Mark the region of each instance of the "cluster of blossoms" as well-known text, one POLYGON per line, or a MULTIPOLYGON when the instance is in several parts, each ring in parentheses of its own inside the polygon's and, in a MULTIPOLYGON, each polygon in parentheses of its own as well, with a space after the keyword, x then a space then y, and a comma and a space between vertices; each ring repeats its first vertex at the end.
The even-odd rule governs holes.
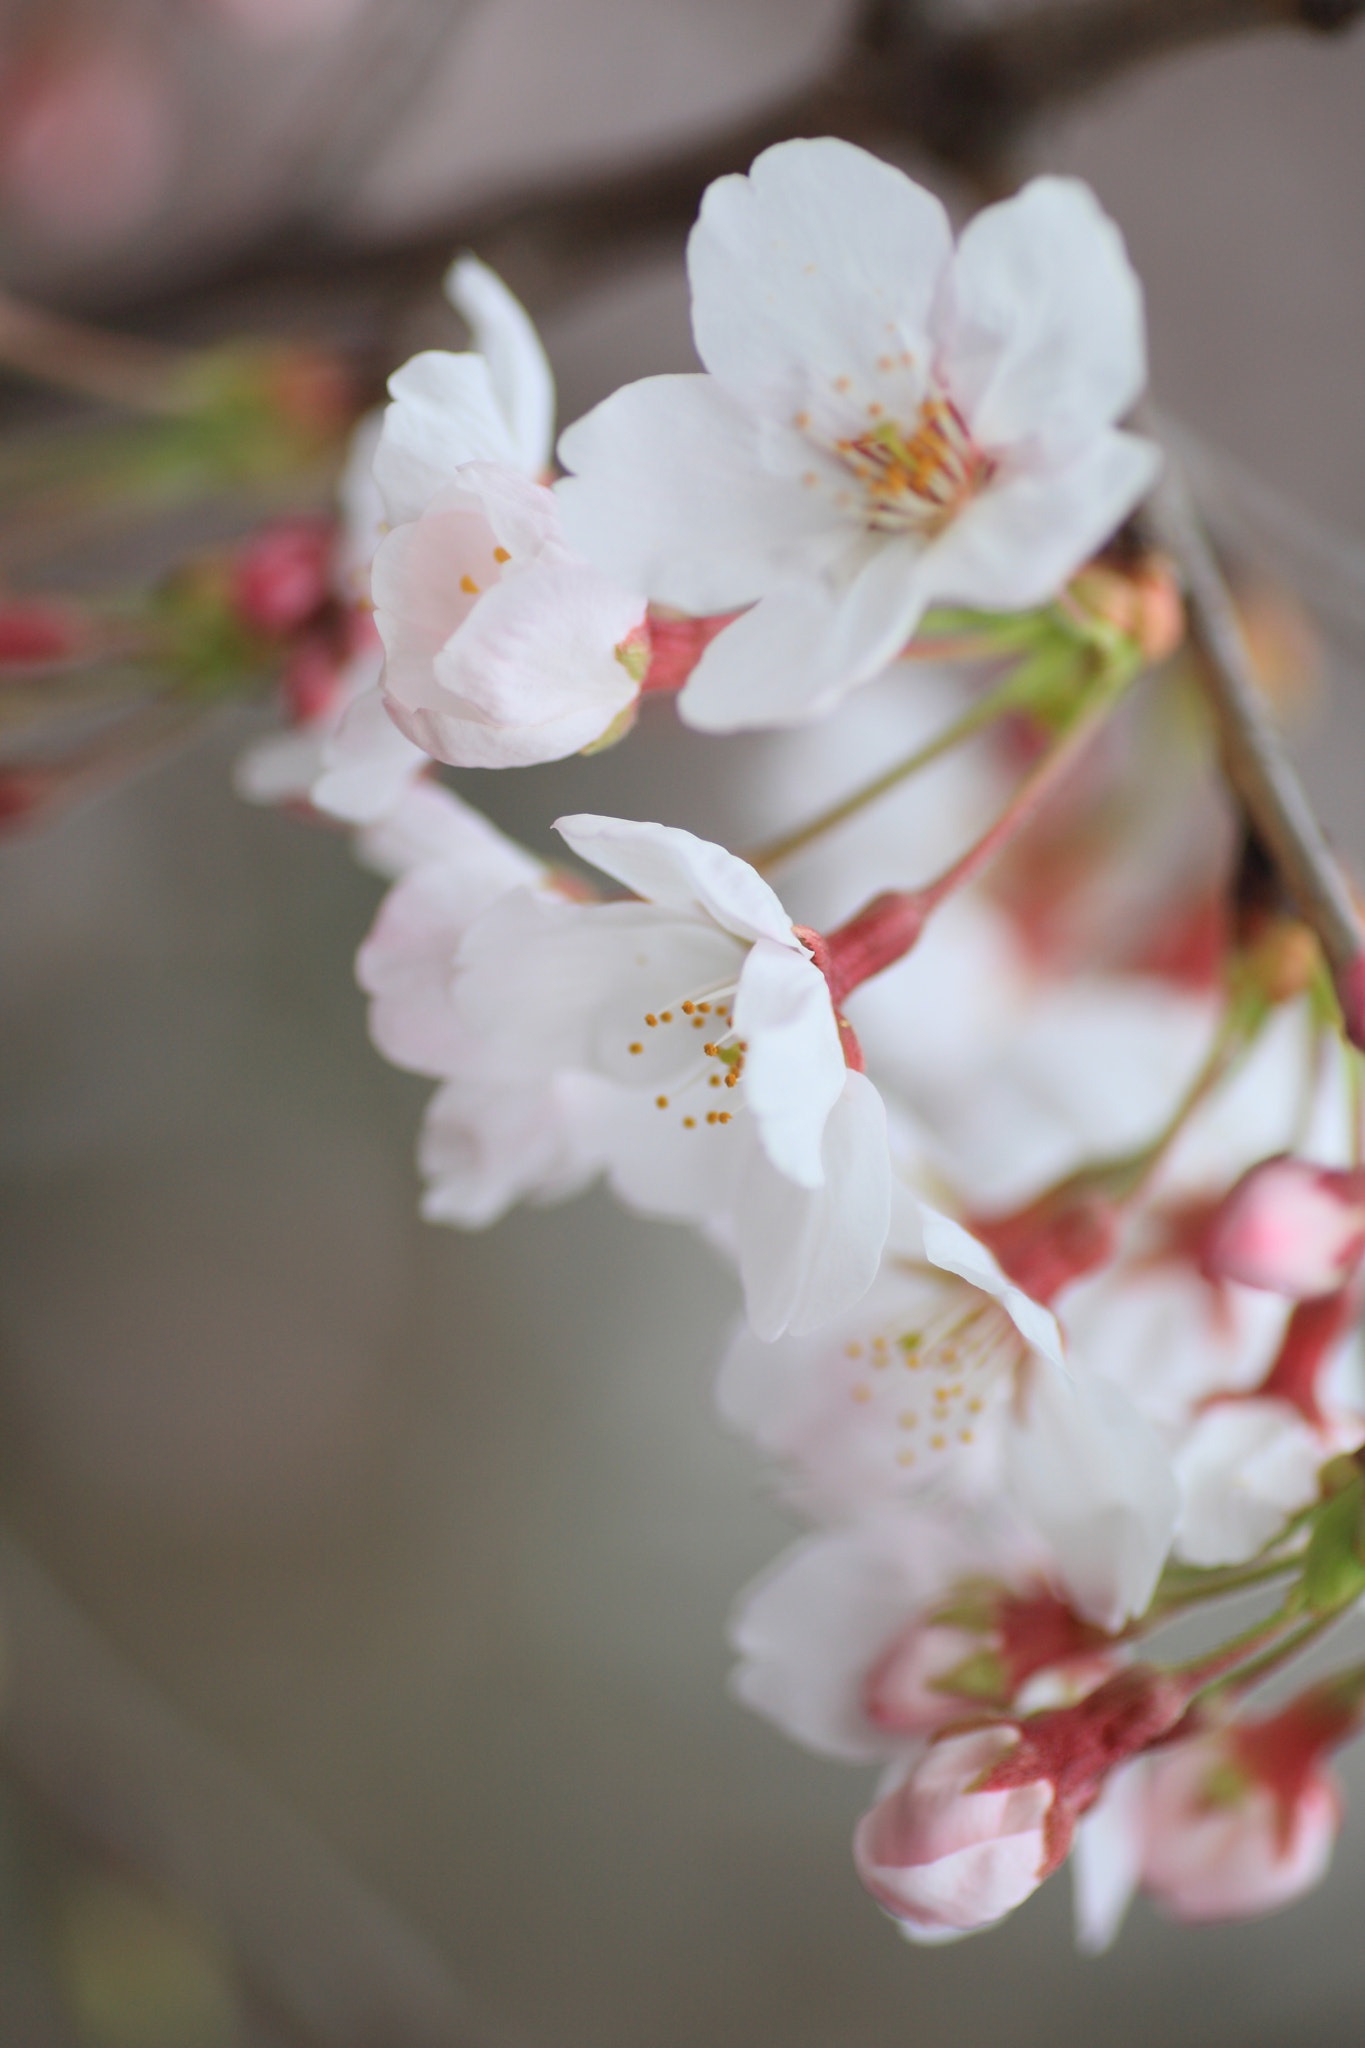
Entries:
POLYGON ((241 773, 253 795, 302 797, 359 827, 364 855, 394 880, 357 964, 381 1052, 438 1082, 420 1141, 426 1216, 472 1228, 602 1177, 633 1208, 693 1223, 738 1276, 745 1314, 721 1367, 719 1403, 810 1531, 739 1604, 737 1692, 801 1743, 887 1772, 854 1846, 866 1886, 914 1938, 935 1941, 999 1920, 1074 1850, 1082 1943, 1103 1945, 1137 1885, 1183 1919, 1253 1914, 1290 1899, 1323 1872, 1340 1815, 1325 1756, 1359 1724, 1365 1667, 1270 1704, 1252 1693, 1365 1595, 1365 1414, 1355 1336, 1365 1224, 1358 1067, 1313 939, 1278 903, 1215 782, 1193 703, 1174 579, 1124 527, 1157 473, 1157 451, 1119 425, 1145 381, 1142 298, 1117 232, 1082 185, 1042 178, 953 233, 932 195, 845 143, 784 143, 709 190, 688 251, 700 372, 627 386, 562 435, 554 481, 551 373, 521 307, 471 258, 450 277, 477 348, 418 356, 391 380, 392 404, 356 445, 337 594, 372 619, 292 733, 255 751, 241 773), (580 867, 547 865, 504 837, 433 770, 520 767, 623 740, 644 693, 675 695, 678 716, 707 733, 774 727, 753 825, 777 834, 746 860, 673 824, 575 814, 556 827, 580 867), (1265 1610, 1183 1663, 1154 1656, 1150 1636, 1204 1603, 1256 1594, 1265 1610))

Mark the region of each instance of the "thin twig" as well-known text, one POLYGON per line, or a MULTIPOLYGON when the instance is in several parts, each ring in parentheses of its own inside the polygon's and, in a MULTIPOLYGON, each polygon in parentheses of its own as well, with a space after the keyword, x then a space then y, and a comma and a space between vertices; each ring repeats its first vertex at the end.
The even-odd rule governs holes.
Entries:
MULTIPOLYGON (((1134 68, 1194 45, 1272 29, 1327 31, 1347 28, 1365 13, 1365 0, 1091 0, 1049 0, 998 21, 955 21, 927 14, 918 0, 870 0, 818 78, 670 155, 568 179, 562 174, 451 213, 405 241, 358 247, 317 228, 290 228, 244 251, 211 281, 230 296, 272 281, 373 305, 392 304, 435 284, 457 247, 476 246, 539 315, 638 248, 674 243, 687 231, 706 185, 725 172, 745 170, 763 147, 795 135, 830 134, 890 152, 919 151, 981 192, 1008 188, 1010 161, 1026 131, 1045 113, 1086 96, 1134 68)), ((205 278, 178 281, 155 305, 143 298, 141 310, 161 320, 202 301, 205 278)))
POLYGON ((1347 1027, 1355 1034, 1353 979, 1365 954, 1365 932, 1346 877, 1331 850, 1266 707, 1236 608, 1179 469, 1170 461, 1147 510, 1146 519, 1154 540, 1176 563, 1182 577, 1193 644, 1203 670, 1207 696, 1217 724, 1225 772, 1265 852, 1273 862, 1299 914, 1317 936, 1347 1012, 1347 1027))

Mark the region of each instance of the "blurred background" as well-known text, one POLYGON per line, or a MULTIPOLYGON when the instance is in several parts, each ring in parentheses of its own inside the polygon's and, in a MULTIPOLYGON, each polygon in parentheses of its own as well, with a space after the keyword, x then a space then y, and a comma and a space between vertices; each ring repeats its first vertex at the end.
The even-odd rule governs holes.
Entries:
MULTIPOLYGON (((934 2048, 953 2042, 1332 2048, 1360 2038, 1365 1765, 1329 1884, 1266 1924, 1178 1930, 1139 1907, 1108 1958, 1076 1959, 1060 1882, 993 1934, 941 1951, 913 1951, 859 1890, 847 1838, 869 1788, 858 1773, 805 1756, 726 1698, 726 1610, 790 1534, 711 1412, 711 1365, 737 1304, 731 1282, 696 1242, 594 1196, 467 1238, 418 1223, 411 1149, 427 1086, 384 1067, 369 1047, 350 962, 380 894, 335 832, 233 796, 231 764, 273 711, 234 704, 197 723, 193 741, 0 845, 0 1475, 0 2038, 21 2048, 215 2048, 228 2043, 508 2043, 533 2048, 934 2048)), ((0 284, 19 298, 160 347, 265 333, 339 352, 359 402, 417 344, 462 345, 434 281, 463 240, 504 268, 541 318, 567 421, 624 378, 692 365, 678 234, 585 245, 582 264, 527 235, 524 201, 670 159, 789 102, 831 71, 859 13, 847 0, 39 0, 0 8, 0 284)), ((1316 796, 1339 843, 1365 862, 1356 536, 1365 536, 1365 31, 1330 40, 1273 30, 1164 56, 1039 123, 1021 162, 1083 174, 1122 224, 1147 287, 1156 400, 1271 490, 1246 489, 1342 646, 1296 736, 1316 796)), ((65 444, 63 405, 18 375, 3 380, 5 589, 57 589, 158 573, 179 549, 241 531, 262 509, 326 504, 326 452, 305 486, 273 475, 71 530, 31 450, 65 444)), ((762 745, 710 743, 651 716, 627 749, 465 789, 537 844, 559 810, 625 810, 732 838, 762 745)), ((962 207, 966 185, 904 144, 900 159, 962 207)), ((942 0, 941 19, 1007 10, 942 0)))

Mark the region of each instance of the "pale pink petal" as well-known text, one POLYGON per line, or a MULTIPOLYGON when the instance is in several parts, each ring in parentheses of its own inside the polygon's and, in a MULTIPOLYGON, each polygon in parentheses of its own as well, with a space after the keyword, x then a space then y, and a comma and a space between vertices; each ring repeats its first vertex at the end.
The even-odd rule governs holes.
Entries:
POLYGON ((790 946, 760 939, 752 946, 742 967, 733 1012, 734 1029, 747 1046, 744 1075, 745 1100, 767 1157, 779 1172, 802 1188, 815 1189, 823 1184, 822 1148, 826 1121, 843 1092, 847 1070, 827 984, 818 967, 790 946))
POLYGON ((788 1330, 799 1335, 830 1321, 863 1297, 874 1282, 890 1220, 891 1177, 884 1106, 866 1075, 848 1073, 842 1095, 826 1119, 822 1157, 824 1184, 815 1190, 803 1189, 776 1171, 763 1153, 755 1151, 740 1198, 737 1220, 741 1272, 748 1316, 757 1335, 769 1343, 788 1330))
POLYGON ((769 474, 760 424, 703 375, 653 377, 620 389, 560 436, 559 457, 572 474, 556 486, 566 540, 575 551, 651 599, 702 615, 731 611, 824 566, 847 549, 850 535, 843 526, 834 532, 819 493, 802 489, 792 473, 769 474))
POLYGON ((880 546, 846 588, 820 578, 774 591, 724 629, 705 650, 679 697, 679 714, 695 728, 719 732, 767 725, 796 723, 825 714, 851 688, 879 674, 909 642, 930 597, 918 568, 919 549, 904 539, 880 546))
POLYGON ((372 472, 393 525, 418 519, 439 491, 451 484, 459 467, 474 460, 516 464, 518 452, 497 401, 489 366, 481 355, 426 351, 402 366, 388 381, 392 400, 386 411, 372 472))
POLYGON ((840 139, 779 143, 757 157, 748 176, 725 176, 708 187, 688 248, 695 339, 704 364, 733 397, 785 420, 827 397, 838 378, 848 381, 850 406, 880 399, 894 416, 916 410, 928 368, 930 310, 953 247, 947 216, 938 199, 891 166, 840 139))
POLYGON ((925 552, 918 572, 932 600, 1002 610, 1024 609, 1048 601, 1111 536, 1155 480, 1161 457, 1153 444, 1116 430, 1096 435, 1071 461, 1053 468, 1004 473, 953 521, 925 552))
POLYGON ((1174 1466, 1183 1497, 1176 1543, 1178 1553, 1190 1563, 1203 1566, 1239 1563, 1253 1556, 1281 1530, 1287 1517, 1317 1498, 1319 1470, 1330 1450, 1289 1403, 1277 1400, 1246 1398, 1215 1402, 1201 1413, 1175 1453, 1174 1466))
POLYGON ((318 809, 352 823, 374 824, 392 811, 417 774, 428 766, 428 756, 401 733, 386 710, 381 690, 377 686, 363 692, 351 703, 338 730, 323 743, 321 769, 311 789, 311 800, 318 809))
POLYGON ((1023 1392, 1022 1415, 1007 1435, 1007 1460, 1012 1493, 1055 1553, 1067 1592, 1078 1612, 1105 1629, 1115 1629, 1147 1608, 1170 1546, 1179 1506, 1179 1491, 1162 1440, 1119 1389, 1091 1375, 1071 1376, 1035 1353, 1023 1392))
POLYGON ((1060 1371, 1063 1367, 1060 1332, 1055 1317, 1009 1280, 990 1251, 959 1224, 920 1203, 920 1220, 926 1257, 937 1266, 964 1279, 1002 1305, 1027 1343, 1060 1371))
POLYGON ((1137 401, 1146 380, 1143 297, 1120 233, 1087 186, 1075 179, 1044 177, 1032 180, 1016 196, 979 212, 961 234, 937 328, 940 370, 979 444, 991 454, 1020 443, 1058 458, 1075 451, 1099 431, 1114 424, 1137 401))
POLYGON ((1144 1839, 1144 1807, 1147 1761, 1140 1757, 1114 1771, 1108 1779, 1098 1802, 1078 1823, 1070 1855, 1077 1948, 1084 1954, 1101 1954, 1112 1945, 1139 1882, 1144 1839))
POLYGON ((536 329, 522 306, 494 271, 468 253, 453 263, 445 279, 445 293, 470 326, 475 349, 487 363, 493 391, 510 434, 517 464, 529 477, 542 477, 550 463, 553 441, 555 394, 552 371, 536 329))
POLYGON ((767 939, 797 950, 790 919, 774 891, 749 864, 719 846, 680 828, 581 813, 556 820, 556 828, 577 854, 645 899, 667 909, 709 918, 742 940, 767 939))

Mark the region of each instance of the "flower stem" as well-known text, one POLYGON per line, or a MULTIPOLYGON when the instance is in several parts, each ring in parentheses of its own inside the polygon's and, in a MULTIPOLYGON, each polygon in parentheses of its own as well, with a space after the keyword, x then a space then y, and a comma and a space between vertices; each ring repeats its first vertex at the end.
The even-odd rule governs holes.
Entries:
MULTIPOLYGON (((760 873, 776 868, 1011 710, 1015 695, 1015 676, 1013 671, 1002 682, 982 696, 959 717, 928 741, 803 825, 743 856, 760 873)), ((920 651, 913 643, 907 653, 913 655, 920 651)))
POLYGON ((1159 1622, 1171 1613, 1208 1600, 1221 1599, 1298 1572, 1303 1562, 1301 1555, 1258 1564, 1192 1571, 1187 1581, 1182 1584, 1178 1571, 1172 1583, 1169 1569, 1144 1620, 1159 1622))
POLYGON ((918 892, 926 916, 950 895, 977 878, 1033 819, 1070 772, 1137 673, 1136 665, 1115 659, 1102 668, 1092 688, 1055 745, 1023 781, 1008 804, 982 837, 942 874, 918 892))
POLYGON ((181 414, 193 403, 185 385, 185 367, 193 357, 167 345, 124 336, 111 335, 39 309, 0 291, 0 364, 35 380, 99 401, 157 414, 181 414))
POLYGON ((917 889, 882 891, 840 927, 819 939, 818 962, 827 978, 836 1015, 850 992, 903 958, 917 942, 929 918, 947 897, 976 878, 1036 815, 1067 775, 1141 667, 1128 651, 1101 655, 1092 686, 1055 745, 1029 774, 987 832, 937 878, 917 889))

